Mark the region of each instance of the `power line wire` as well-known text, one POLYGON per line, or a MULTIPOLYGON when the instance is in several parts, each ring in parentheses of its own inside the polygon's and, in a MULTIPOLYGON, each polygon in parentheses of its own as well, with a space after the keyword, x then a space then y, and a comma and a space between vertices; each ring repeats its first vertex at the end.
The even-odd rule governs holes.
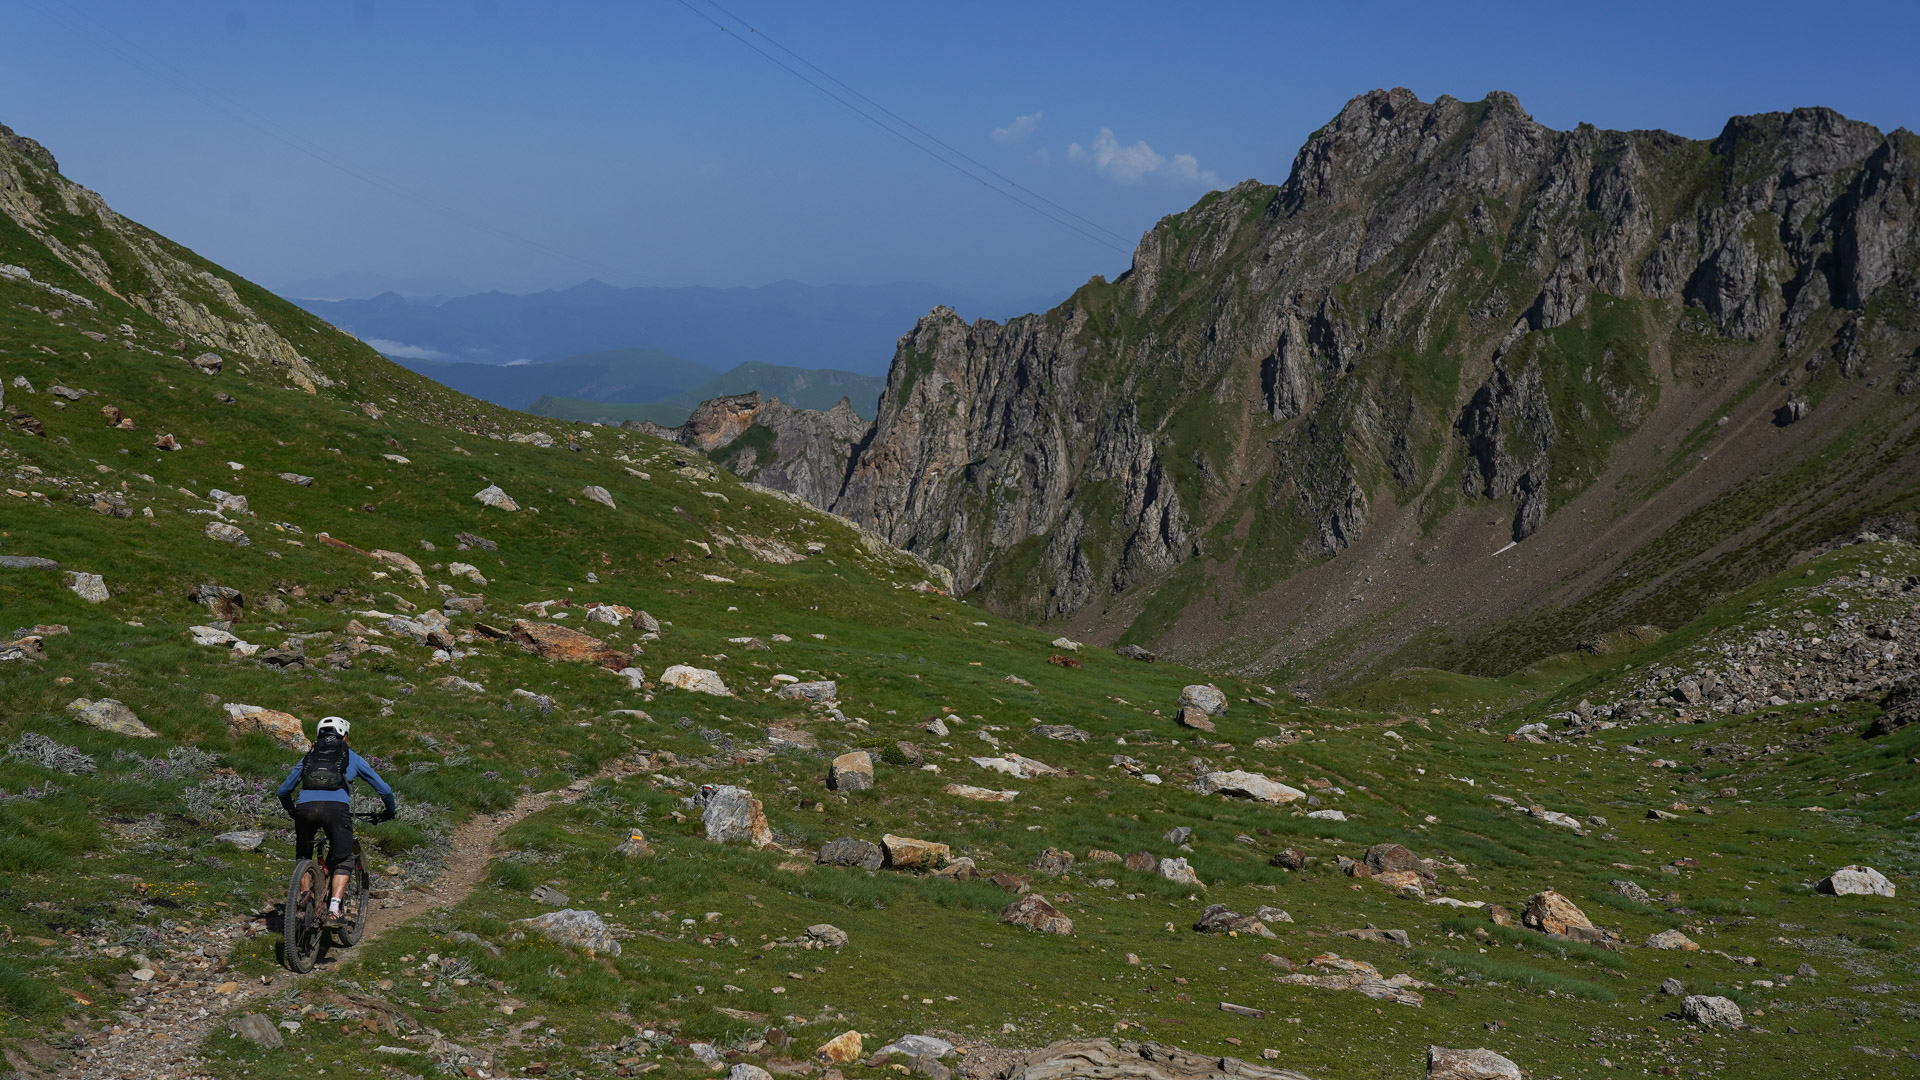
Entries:
MULTIPOLYGON (((682 7, 794 77, 864 121, 971 181, 1046 219, 1093 242, 1123 255, 1131 255, 1132 249, 1098 234, 1044 208, 1026 201, 1013 191, 995 185, 938 151, 914 139, 904 132, 888 124, 757 45, 749 39, 695 6, 688 0, 676 0, 682 7)), ((902 123, 942 146, 947 146, 902 119, 902 123)), ((1120 235, 1088 221, 1093 228, 1117 237, 1120 235)), ((1041 197, 1024 188, 1018 188, 1019 193, 1041 197)), ((899 118, 878 105, 873 106, 880 111, 899 118)), ((748 32, 765 38, 749 25, 748 32)), ((789 51, 801 63, 813 66, 789 51)), ((1061 208, 1062 212, 1077 218, 1076 214, 1061 208)), ((849 88, 849 92, 872 102, 849 88)), ((822 71, 824 78, 833 78, 822 71)), ((956 156, 966 157, 955 150, 956 156)), ((992 172, 981 165, 983 171, 992 172)))
POLYGON ((707 4, 745 26, 752 33, 795 60, 894 120, 981 170, 1029 196, 1122 243, 1131 243, 1130 238, 1082 215, 1052 200, 981 162, 896 113, 809 61, 714 0, 704 0, 707 4))

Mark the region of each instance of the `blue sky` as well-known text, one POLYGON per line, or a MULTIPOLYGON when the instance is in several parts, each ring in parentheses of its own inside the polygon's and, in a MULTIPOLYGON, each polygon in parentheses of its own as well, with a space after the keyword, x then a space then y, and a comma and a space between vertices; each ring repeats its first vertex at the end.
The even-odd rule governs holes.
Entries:
MULTIPOLYGON (((620 285, 934 282, 989 299, 1064 291, 1094 273, 1118 274, 1138 234, 1216 185, 1283 178, 1299 143, 1354 94, 1385 85, 1472 99, 1508 89, 1544 124, 1664 129, 1710 138, 1730 115, 1821 103, 1884 128, 1920 126, 1919 4, 1856 2, 1832 19, 1802 4, 1321 4, 994 2, 784 3, 724 0, 725 8, 801 57, 985 165, 1124 238, 1115 251, 1017 207, 847 113, 674 0, 599 3, 519 0, 223 0, 0 0, 10 45, 0 72, 0 121, 49 145, 69 176, 102 192, 117 209, 267 285, 346 271, 459 278, 475 287, 527 291, 598 277, 620 285), (318 149, 360 177, 328 166, 265 132, 318 149), (446 213, 380 186, 404 187, 446 213)), ((725 22, 704 0, 686 3, 725 22)))

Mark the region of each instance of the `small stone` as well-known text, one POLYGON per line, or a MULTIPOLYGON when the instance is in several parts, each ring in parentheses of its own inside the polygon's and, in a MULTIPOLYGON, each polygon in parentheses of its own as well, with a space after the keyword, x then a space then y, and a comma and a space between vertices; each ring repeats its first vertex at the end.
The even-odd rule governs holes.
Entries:
POLYGON ((728 1075, 728 1080, 772 1080, 771 1074, 764 1069, 748 1063, 739 1063, 732 1066, 728 1075))
POLYGON ((1140 851, 1124 856, 1123 865, 1130 871, 1141 873, 1152 873, 1157 871, 1158 865, 1158 859, 1150 852, 1140 851))
POLYGON ((1075 857, 1072 853, 1055 848, 1049 847, 1040 852, 1030 863, 1031 868, 1040 873, 1051 876, 1059 876, 1064 874, 1074 865, 1075 857))
POLYGON ((253 851, 259 849, 266 837, 266 832, 262 830, 237 830, 220 834, 214 837, 215 841, 227 843, 243 851, 253 851))
POLYGON ((587 485, 582 490, 582 495, 591 501, 612 509, 616 508, 613 498, 606 488, 598 485, 587 485))
POLYGON ((192 366, 203 373, 211 375, 218 373, 223 365, 223 360, 217 353, 207 352, 198 355, 187 362, 192 366))
POLYGON ((1270 860, 1270 865, 1289 870, 1299 870, 1303 868, 1307 857, 1304 852, 1296 848, 1287 848, 1276 854, 1270 860))
POLYGON ((1567 934, 1569 927, 1592 929, 1593 925, 1588 918, 1571 900, 1553 890, 1549 889, 1536 894, 1530 898, 1522 917, 1523 924, 1547 933, 1567 934))
POLYGON ((1193 789, 1208 794, 1220 794, 1273 804, 1283 804, 1305 798, 1305 792, 1277 782, 1255 773, 1239 770, 1205 773, 1194 782, 1193 789))
POLYGON ((242 703, 227 703, 222 706, 228 714, 228 724, 231 731, 237 738, 256 731, 266 734, 284 748, 304 754, 312 745, 304 734, 302 722, 291 714, 242 703))
POLYGON ((1126 644, 1114 648, 1116 654, 1123 658, 1146 662, 1154 662, 1157 658, 1157 654, 1136 644, 1126 644))
POLYGON ((566 894, 548 885, 542 885, 533 890, 531 897, 534 901, 551 907, 562 908, 566 907, 570 901, 566 894))
POLYGON ((1676 978, 1667 978, 1660 984, 1660 993, 1671 996, 1681 996, 1686 993, 1684 984, 1676 978))
POLYGON ((1622 896, 1631 901, 1642 904, 1651 904, 1652 900, 1645 890, 1634 881, 1623 879, 1615 879, 1610 882, 1611 886, 1622 896))
POLYGON ((623 841, 613 849, 614 853, 629 858, 651 857, 654 853, 641 831, 635 830, 623 841))
POLYGON ((1212 733, 1216 731, 1216 726, 1202 709, 1190 706, 1179 708, 1175 721, 1182 727, 1207 733, 1212 733))
POLYGON ((313 477, 291 472, 283 472, 279 474, 279 478, 286 482, 298 486, 309 487, 315 482, 313 477))
POLYGON ((208 538, 242 547, 250 546, 251 540, 244 531, 233 525, 223 522, 208 522, 205 528, 205 534, 208 538))
POLYGON ((1194 931, 1205 933, 1232 933, 1253 935, 1265 938, 1275 938, 1274 934, 1257 918, 1231 911, 1223 904, 1212 904, 1206 908, 1193 926, 1194 931))

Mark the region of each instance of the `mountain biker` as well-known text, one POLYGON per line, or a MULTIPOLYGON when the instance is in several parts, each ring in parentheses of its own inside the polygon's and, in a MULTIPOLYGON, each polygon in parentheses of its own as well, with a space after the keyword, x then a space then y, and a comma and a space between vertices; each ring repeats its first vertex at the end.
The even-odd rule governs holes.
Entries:
POLYGON ((352 782, 364 779, 382 798, 385 809, 371 820, 379 823, 395 817, 396 804, 393 790, 360 755, 347 748, 346 739, 351 723, 340 716, 326 716, 316 724, 316 741, 277 789, 280 802, 295 823, 297 859, 311 859, 315 833, 324 830, 334 865, 326 922, 329 926, 338 924, 353 847, 353 834, 349 810, 352 782), (297 785, 301 790, 296 803, 291 793, 297 785))

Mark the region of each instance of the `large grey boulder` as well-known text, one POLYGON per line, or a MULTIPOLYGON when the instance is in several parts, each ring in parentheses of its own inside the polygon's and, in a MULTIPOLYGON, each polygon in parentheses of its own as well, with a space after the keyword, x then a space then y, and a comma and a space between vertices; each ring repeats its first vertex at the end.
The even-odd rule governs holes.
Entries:
POLYGON ((1453 1049, 1430 1045, 1428 1051, 1427 1080, 1523 1080, 1523 1073, 1515 1063, 1503 1056, 1488 1049, 1453 1049))
POLYGON ((519 510, 517 503, 498 486, 492 484, 476 493, 473 498, 486 506, 511 512, 519 510))
POLYGON ((783 685, 776 690, 776 696, 784 699, 812 701, 818 703, 829 703, 837 700, 837 683, 831 679, 805 682, 796 682, 783 685))
POLYGON ((1824 894, 1836 896, 1864 895, 1890 897, 1895 897, 1895 886, 1877 870, 1864 865, 1855 864, 1838 869, 1817 884, 1816 891, 1824 894))
POLYGON ((59 569, 59 563, 53 560, 32 556, 0 555, 0 569, 44 570, 55 571, 59 569))
POLYGON ((831 790, 843 793, 873 790, 875 783, 873 758, 867 751, 853 751, 835 758, 829 768, 827 784, 831 790))
POLYGON ((1310 1080, 1305 1074, 1256 1062, 1195 1052, 1155 1042, 1116 1041, 1105 1039, 1058 1041, 1028 1055, 1023 1063, 1008 1074, 1007 1080, 1082 1080, 1093 1077, 1108 1080, 1310 1080))
POLYGON ((703 814, 703 825, 708 839, 718 842, 746 842, 757 848, 765 848, 773 843, 772 832, 761 803, 749 790, 731 785, 715 786, 708 795, 703 814))
POLYGON ((590 910, 564 909, 535 917, 516 921, 515 925, 526 926, 558 944, 581 949, 591 954, 617 957, 621 955, 621 945, 598 914, 590 910))
POLYGON ((1216 716, 1225 712, 1228 706, 1228 701, 1224 693, 1211 684, 1195 684, 1184 686, 1179 697, 1179 705, 1184 708, 1189 707, 1198 708, 1210 716, 1216 716))
POLYGON ((1738 1005, 1730 999, 1721 996, 1691 995, 1684 999, 1681 1012, 1686 1020, 1704 1027, 1723 1027, 1737 1029, 1744 1027, 1744 1017, 1738 1005))
POLYGON ((1193 785, 1196 790, 1207 794, 1215 793, 1273 804, 1282 804, 1306 798, 1305 792, 1277 782, 1257 774, 1240 770, 1210 772, 1200 776, 1193 785))

